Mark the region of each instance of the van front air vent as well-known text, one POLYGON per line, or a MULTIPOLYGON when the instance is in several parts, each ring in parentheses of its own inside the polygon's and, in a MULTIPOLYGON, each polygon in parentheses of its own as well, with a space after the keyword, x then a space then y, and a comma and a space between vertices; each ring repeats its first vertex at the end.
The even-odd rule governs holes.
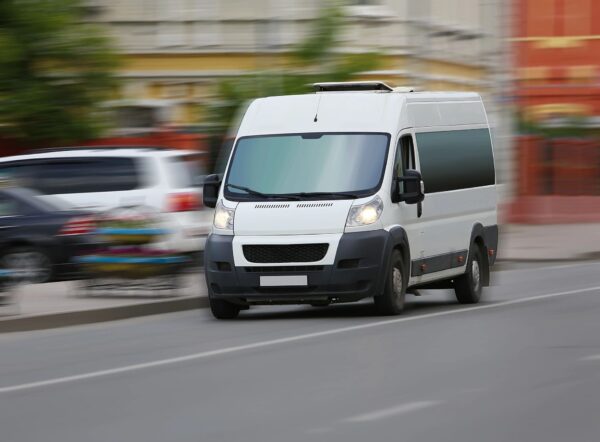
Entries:
POLYGON ((300 263, 307 262, 314 262, 322 260, 326 255, 329 245, 328 243, 310 243, 308 244, 290 244, 282 245, 278 244, 260 245, 251 244, 242 246, 243 254, 247 261, 254 263, 277 263, 296 262, 300 263))
POLYGON ((266 208, 273 209, 283 209, 288 208, 291 206, 288 204, 258 204, 254 206, 257 209, 268 209, 266 208))
POLYGON ((329 207, 333 206, 333 203, 300 203, 295 207, 300 208, 310 208, 325 207, 329 207))

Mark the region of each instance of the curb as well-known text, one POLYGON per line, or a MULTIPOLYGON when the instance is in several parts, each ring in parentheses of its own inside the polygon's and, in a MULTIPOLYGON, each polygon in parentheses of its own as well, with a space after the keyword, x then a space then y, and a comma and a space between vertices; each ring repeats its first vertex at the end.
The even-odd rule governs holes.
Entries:
POLYGON ((97 323, 167 313, 203 308, 208 307, 208 298, 204 296, 197 296, 178 299, 171 299, 138 304, 120 306, 97 309, 22 316, 0 320, 0 333, 30 331, 97 323))
POLYGON ((521 257, 518 258, 514 257, 498 257, 496 262, 500 262, 531 263, 550 263, 573 262, 580 262, 595 261, 600 259, 600 252, 589 252, 568 257, 554 258, 543 258, 537 257, 533 258, 521 257))

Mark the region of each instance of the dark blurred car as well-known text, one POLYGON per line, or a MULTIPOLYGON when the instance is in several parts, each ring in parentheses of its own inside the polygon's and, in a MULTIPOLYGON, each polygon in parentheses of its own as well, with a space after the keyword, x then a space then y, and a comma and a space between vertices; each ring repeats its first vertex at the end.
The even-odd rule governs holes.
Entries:
POLYGON ((9 188, 0 188, 0 269, 10 270, 30 282, 47 282, 60 275, 65 275, 76 271, 76 266, 71 258, 94 246, 90 242, 90 234, 94 228, 94 221, 90 213, 72 209, 59 199, 41 198, 38 193, 25 188, 11 187, 9 188))

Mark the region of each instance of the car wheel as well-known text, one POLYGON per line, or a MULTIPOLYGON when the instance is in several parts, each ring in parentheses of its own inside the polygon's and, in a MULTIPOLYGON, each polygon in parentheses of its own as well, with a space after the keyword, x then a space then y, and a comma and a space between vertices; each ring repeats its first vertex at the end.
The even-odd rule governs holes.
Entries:
POLYGON ((474 304, 479 302, 481 298, 483 274, 484 270, 481 249, 478 245, 474 244, 467 262, 467 268, 466 273, 455 279, 454 286, 456 297, 459 303, 464 304, 474 304))
POLYGON ((383 293, 379 296, 375 296, 374 301, 377 312, 383 315, 399 315, 404 309, 406 287, 407 281, 407 277, 401 254, 398 250, 394 250, 391 256, 389 268, 387 274, 383 293))
POLYGON ((224 300, 209 298, 210 308, 213 315, 216 319, 233 319, 237 317, 241 309, 240 307, 234 304, 224 300))
POLYGON ((44 283, 50 281, 53 276, 53 263, 47 254, 42 250, 38 248, 30 246, 22 246, 11 248, 0 257, 0 267, 14 271, 18 280, 33 283, 44 283))

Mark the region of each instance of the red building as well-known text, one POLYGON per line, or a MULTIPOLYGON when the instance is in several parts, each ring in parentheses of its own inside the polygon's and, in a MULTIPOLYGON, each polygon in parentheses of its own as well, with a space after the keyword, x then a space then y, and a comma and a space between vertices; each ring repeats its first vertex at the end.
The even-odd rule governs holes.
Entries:
POLYGON ((600 221, 600 0, 515 0, 515 16, 512 43, 514 58, 514 82, 520 134, 516 158, 518 174, 517 196, 511 207, 509 219, 515 222, 571 222, 600 221))

